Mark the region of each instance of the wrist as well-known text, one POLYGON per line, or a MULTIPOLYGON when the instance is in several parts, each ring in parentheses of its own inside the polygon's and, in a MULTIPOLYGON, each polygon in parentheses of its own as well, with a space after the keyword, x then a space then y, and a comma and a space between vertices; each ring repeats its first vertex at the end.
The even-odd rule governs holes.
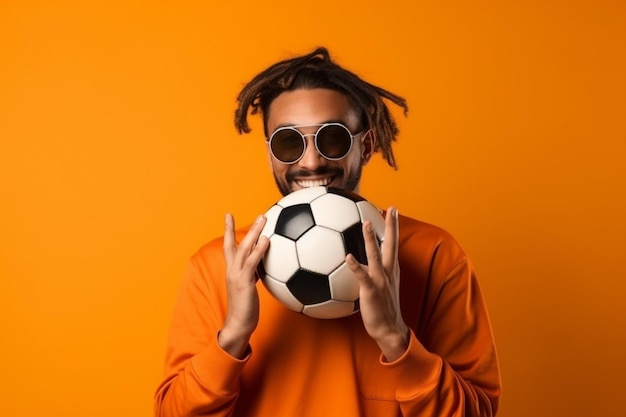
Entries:
POLYGON ((218 333, 218 345, 225 351, 232 356, 238 359, 244 358, 249 352, 249 344, 250 334, 235 332, 225 326, 218 333))
POLYGON ((409 346, 409 330, 407 326, 397 331, 392 332, 377 340, 376 341, 386 362, 394 362, 405 353, 409 346))

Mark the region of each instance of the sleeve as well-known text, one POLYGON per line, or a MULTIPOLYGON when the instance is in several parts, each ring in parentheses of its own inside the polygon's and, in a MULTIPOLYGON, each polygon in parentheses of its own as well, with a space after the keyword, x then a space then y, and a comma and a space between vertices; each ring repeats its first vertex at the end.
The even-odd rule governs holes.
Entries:
POLYGON ((500 375, 494 340, 485 303, 470 261, 466 256, 449 271, 436 293, 431 295, 435 301, 431 310, 423 310, 427 321, 418 338, 412 330, 409 347, 403 356, 391 363, 384 363, 382 356, 380 361, 392 372, 397 383, 396 398, 405 417, 421 415, 434 415, 480 417, 491 417, 496 415, 501 391, 500 375))
POLYGON ((226 303, 224 296, 220 295, 226 289, 219 286, 224 281, 222 264, 212 265, 196 257, 190 261, 183 278, 179 294, 175 305, 166 348, 164 377, 155 394, 154 407, 156 417, 209 416, 222 416, 231 415, 239 392, 239 376, 250 355, 241 360, 231 356, 218 345, 217 334, 223 323, 226 303))

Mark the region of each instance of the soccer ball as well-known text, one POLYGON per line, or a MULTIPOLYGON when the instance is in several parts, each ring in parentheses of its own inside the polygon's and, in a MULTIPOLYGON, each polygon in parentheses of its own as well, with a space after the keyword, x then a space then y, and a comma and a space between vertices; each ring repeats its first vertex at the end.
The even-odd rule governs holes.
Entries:
POLYGON ((384 219, 380 211, 374 205, 355 193, 328 187, 319 186, 297 190, 285 196, 265 212, 267 220, 261 235, 269 237, 270 246, 259 266, 259 274, 264 285, 272 295, 290 309, 311 317, 328 319, 348 316, 359 311, 359 282, 344 261, 349 252, 363 265, 367 265, 362 225, 365 220, 371 220, 379 245, 384 236, 384 219))

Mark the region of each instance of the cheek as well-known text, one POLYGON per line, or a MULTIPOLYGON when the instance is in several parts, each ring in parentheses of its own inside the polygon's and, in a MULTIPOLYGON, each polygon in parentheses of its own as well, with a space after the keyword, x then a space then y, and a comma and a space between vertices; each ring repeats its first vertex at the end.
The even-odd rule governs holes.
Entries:
POLYGON ((362 153, 362 148, 360 147, 356 147, 356 148, 352 150, 346 161, 346 168, 351 171, 352 171, 359 168, 358 167, 366 162, 366 161, 363 160, 362 153))
POLYGON ((288 171, 289 167, 288 165, 282 164, 276 161, 272 156, 268 154, 268 160, 270 169, 272 173, 276 176, 280 177, 285 176, 287 171, 288 171))
POLYGON ((282 171, 280 170, 284 170, 285 165, 278 162, 276 160, 272 155, 270 151, 269 152, 269 147, 268 145, 266 154, 269 168, 271 172, 275 175, 276 175, 282 171))

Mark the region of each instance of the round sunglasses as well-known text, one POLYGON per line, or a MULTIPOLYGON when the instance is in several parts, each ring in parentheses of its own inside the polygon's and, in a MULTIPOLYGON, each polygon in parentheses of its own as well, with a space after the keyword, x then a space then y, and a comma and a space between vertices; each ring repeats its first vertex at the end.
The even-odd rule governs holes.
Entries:
POLYGON ((329 160, 338 160, 344 158, 350 151, 353 143, 353 139, 363 133, 362 131, 353 135, 347 127, 339 122, 319 124, 290 126, 277 128, 267 140, 271 153, 275 159, 284 164, 292 164, 298 162, 305 154, 307 143, 306 136, 314 136, 315 147, 320 155, 329 160), (313 126, 318 126, 318 130, 314 133, 306 134, 301 133, 298 128, 313 126))

